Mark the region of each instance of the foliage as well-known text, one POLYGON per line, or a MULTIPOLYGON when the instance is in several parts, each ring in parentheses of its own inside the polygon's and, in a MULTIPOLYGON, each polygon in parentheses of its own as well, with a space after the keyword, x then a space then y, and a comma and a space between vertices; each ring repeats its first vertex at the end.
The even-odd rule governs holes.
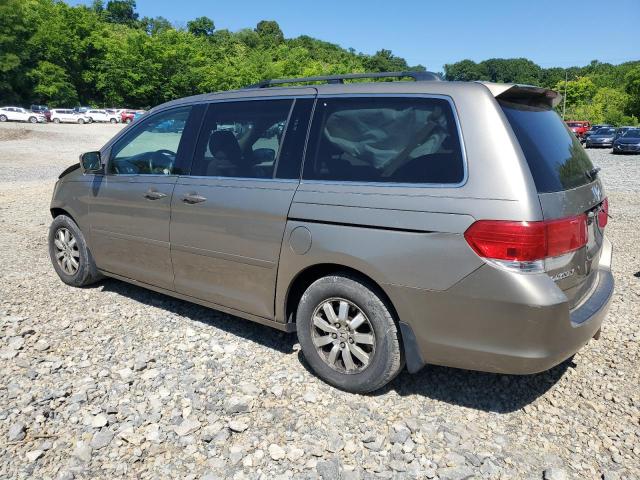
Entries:
POLYGON ((558 109, 566 108, 566 119, 587 120, 593 123, 629 124, 636 125, 640 116, 640 61, 629 62, 618 65, 600 62, 595 60, 585 67, 553 68, 544 69, 527 59, 516 59, 490 59, 477 63, 468 59, 445 65, 445 76, 447 80, 470 81, 476 80, 537 85, 554 89, 564 95, 566 90, 566 105, 561 104, 558 109))
MULTIPOLYGON (((186 28, 176 27, 163 17, 138 17, 135 0, 94 0, 88 5, 71 6, 61 0, 0 0, 0 103, 48 103, 52 106, 71 106, 75 104, 105 106, 149 107, 171 99, 211 91, 239 88, 266 78, 311 76, 320 74, 418 70, 425 70, 421 65, 412 66, 385 48, 370 56, 307 36, 287 39, 276 21, 263 19, 255 27, 234 32, 216 29, 213 20, 203 16, 187 22, 186 28)), ((616 66, 595 61, 584 67, 543 69, 526 58, 492 59, 477 63, 467 59, 444 67, 449 80, 512 82, 542 85, 564 91, 564 81, 567 74, 567 114, 573 118, 621 123, 637 122, 640 112, 640 62, 630 62, 616 66)))
POLYGON ((203 36, 208 37, 212 35, 215 29, 215 25, 213 21, 209 18, 205 16, 201 16, 191 21, 187 22, 187 28, 189 32, 196 36, 203 36))

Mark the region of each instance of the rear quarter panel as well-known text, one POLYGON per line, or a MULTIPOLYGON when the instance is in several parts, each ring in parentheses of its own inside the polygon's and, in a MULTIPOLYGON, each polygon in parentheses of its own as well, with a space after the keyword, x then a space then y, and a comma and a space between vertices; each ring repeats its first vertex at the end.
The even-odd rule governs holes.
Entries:
MULTIPOLYGON (((466 181, 460 186, 388 185, 342 182, 302 181, 293 199, 281 250, 276 298, 276 318, 283 322, 287 291, 292 281, 305 269, 316 264, 329 263, 348 266, 370 277, 380 285, 439 292, 446 291, 484 263, 467 245, 462 233, 477 219, 521 220, 533 221, 542 219, 539 199, 526 161, 512 131, 493 96, 485 86, 478 84, 457 84, 453 82, 418 82, 403 86, 412 95, 445 95, 452 100, 458 119, 466 161, 466 181), (298 226, 303 226, 311 232, 311 247, 306 254, 295 254, 289 242, 290 233, 298 226)), ((371 85, 372 95, 381 94, 390 87, 371 85)), ((384 289, 390 297, 397 288, 384 289)), ((402 299, 398 296, 391 299, 395 306, 402 299)))

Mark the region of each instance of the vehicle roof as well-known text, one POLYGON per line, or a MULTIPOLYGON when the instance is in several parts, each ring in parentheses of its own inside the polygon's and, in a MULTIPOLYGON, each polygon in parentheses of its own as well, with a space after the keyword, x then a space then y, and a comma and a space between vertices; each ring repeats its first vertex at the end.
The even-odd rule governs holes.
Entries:
POLYGON ((151 110, 186 104, 224 100, 315 95, 370 94, 394 94, 401 95, 424 94, 452 96, 462 92, 477 91, 486 93, 488 89, 493 95, 497 96, 514 87, 522 87, 541 92, 550 91, 537 87, 514 84, 500 84, 488 82, 427 81, 394 81, 390 82, 357 82, 341 84, 323 84, 300 86, 249 88, 203 94, 177 99, 155 107, 151 110))

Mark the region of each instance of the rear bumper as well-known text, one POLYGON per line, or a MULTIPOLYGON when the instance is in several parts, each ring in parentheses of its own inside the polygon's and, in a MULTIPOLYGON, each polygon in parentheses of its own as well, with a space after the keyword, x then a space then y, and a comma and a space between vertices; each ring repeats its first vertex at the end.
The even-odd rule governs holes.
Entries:
POLYGON ((387 286, 400 317, 408 371, 415 372, 428 363, 475 370, 513 374, 531 374, 546 370, 569 358, 597 334, 607 313, 614 289, 614 281, 610 269, 611 243, 605 238, 597 273, 598 277, 596 286, 579 306, 570 311, 568 299, 546 274, 525 275, 508 272, 489 266, 483 266, 450 289, 443 292, 431 292, 403 287, 387 286))

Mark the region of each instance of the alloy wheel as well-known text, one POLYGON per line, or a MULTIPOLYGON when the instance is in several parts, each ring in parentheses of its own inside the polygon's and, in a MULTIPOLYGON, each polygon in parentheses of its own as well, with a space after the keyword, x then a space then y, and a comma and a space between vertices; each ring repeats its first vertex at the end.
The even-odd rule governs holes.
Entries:
POLYGON ((375 352, 376 337, 372 325, 366 315, 357 305, 343 298, 331 298, 324 301, 317 306, 313 314, 312 340, 317 352, 322 360, 333 369, 343 373, 352 374, 361 372, 369 366, 375 352))
POLYGON ((55 258, 61 269, 68 275, 73 275, 77 272, 80 265, 80 254, 76 240, 72 233, 66 228, 62 227, 57 230, 54 237, 55 258))

